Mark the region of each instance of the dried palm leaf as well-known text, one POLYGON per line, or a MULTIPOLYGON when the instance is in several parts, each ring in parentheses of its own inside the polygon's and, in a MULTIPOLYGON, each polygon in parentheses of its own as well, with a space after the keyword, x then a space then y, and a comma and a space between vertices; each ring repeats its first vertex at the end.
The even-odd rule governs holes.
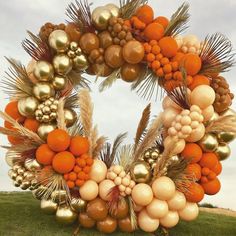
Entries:
POLYGON ((102 92, 107 89, 111 87, 120 77, 120 68, 115 70, 99 85, 99 91, 102 92))
POLYGON ((96 146, 93 148, 92 153, 92 157, 95 159, 97 159, 103 148, 106 141, 106 137, 102 136, 100 137, 96 140, 96 146))
POLYGON ((106 164, 107 168, 110 168, 111 164, 110 158, 111 152, 111 144, 109 143, 105 143, 105 144, 102 150, 101 150, 99 158, 106 164))
POLYGON ((135 202, 134 204, 132 197, 130 195, 128 198, 129 214, 132 227, 133 230, 136 230, 138 227, 137 218, 136 214, 134 210, 134 206, 135 202))
POLYGON ((109 197, 109 201, 107 203, 109 213, 114 214, 117 210, 119 202, 122 199, 120 195, 120 191, 118 186, 115 186, 111 188, 107 196, 109 197))
POLYGON ((58 103, 57 116, 57 126, 58 128, 63 130, 67 130, 66 126, 65 117, 64 106, 65 102, 64 98, 60 98, 58 103))
POLYGON ((6 76, 2 83, 1 87, 2 87, 4 92, 12 98, 18 100, 25 97, 32 96, 32 92, 33 84, 29 78, 25 67, 19 62, 11 58, 6 58, 6 60, 10 63, 9 72, 6 72, 6 76))
POLYGON ((89 32, 94 33, 95 31, 95 29, 92 23, 92 16, 90 8, 91 4, 88 3, 88 0, 75 0, 75 3, 70 3, 67 8, 66 10, 66 14, 70 20, 77 25, 81 32, 89 32))
POLYGON ((68 131, 70 135, 70 136, 74 137, 72 136, 84 136, 84 130, 82 125, 78 119, 73 126, 68 129, 68 131))
POLYGON ((64 108, 71 109, 73 109, 74 107, 74 109, 79 107, 79 103, 78 94, 76 93, 71 93, 71 94, 65 97, 64 99, 65 105, 64 103, 64 108))
POLYGON ((135 151, 138 146, 140 142, 143 138, 144 135, 149 122, 151 110, 150 111, 151 107, 151 104, 149 104, 144 110, 136 132, 135 142, 134 151, 135 151))
POLYGON ((219 74, 223 72, 227 72, 235 63, 234 57, 235 53, 232 52, 233 50, 232 44, 228 38, 220 33, 216 33, 212 35, 209 35, 205 38, 203 46, 201 50, 200 55, 202 62, 202 67, 200 73, 208 76, 211 77, 216 74, 219 74))
POLYGON ((132 17, 136 12, 139 7, 143 5, 148 3, 148 0, 120 0, 120 15, 123 19, 127 19, 132 17))
POLYGON ((124 169, 127 172, 132 163, 133 159, 134 149, 134 145, 130 145, 132 144, 128 145, 124 145, 118 150, 116 159, 119 160, 119 165, 121 165, 124 169))
POLYGON ((29 31, 27 31, 28 35, 29 35, 30 39, 26 39, 22 42, 22 46, 25 51, 36 61, 43 60, 50 62, 51 62, 53 58, 53 54, 49 47, 47 43, 43 41, 42 40, 41 38, 35 35, 29 31))
POLYGON ((89 89, 89 80, 82 76, 80 72, 76 72, 75 70, 71 70, 71 71, 67 76, 68 80, 70 83, 73 89, 77 89, 77 87, 79 87, 89 89))
POLYGON ((173 37, 181 33, 187 29, 188 27, 187 25, 190 15, 188 11, 189 11, 189 4, 187 3, 183 3, 172 16, 168 25, 165 31, 165 36, 173 36, 173 37))

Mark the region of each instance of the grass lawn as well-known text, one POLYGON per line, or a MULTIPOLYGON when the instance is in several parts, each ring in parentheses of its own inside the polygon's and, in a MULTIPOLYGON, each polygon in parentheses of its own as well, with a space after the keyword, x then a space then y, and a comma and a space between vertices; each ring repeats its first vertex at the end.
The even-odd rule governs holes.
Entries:
MULTIPOLYGON (((70 236, 76 228, 76 225, 67 227, 59 225, 55 220, 53 216, 44 215, 40 210, 39 201, 35 200, 30 193, 24 192, 26 193, 0 193, 0 236, 70 236)), ((189 223, 182 222, 176 227, 170 231, 170 236, 232 236, 236 235, 236 218, 220 215, 211 214, 202 212, 196 221, 189 223)), ((82 229, 79 235, 84 236, 101 236, 103 235, 94 230, 87 231, 82 229)), ((146 234, 142 232, 137 232, 133 234, 118 233, 111 234, 114 236, 151 236, 151 234, 146 234)))

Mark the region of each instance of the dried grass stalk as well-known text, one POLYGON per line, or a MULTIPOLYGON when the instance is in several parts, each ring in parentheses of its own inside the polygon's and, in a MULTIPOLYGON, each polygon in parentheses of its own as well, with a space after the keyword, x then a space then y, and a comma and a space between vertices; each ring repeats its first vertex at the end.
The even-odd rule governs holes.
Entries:
POLYGON ((58 128, 63 130, 67 130, 66 126, 65 117, 64 106, 65 102, 64 98, 60 98, 59 100, 57 114, 57 124, 58 128))

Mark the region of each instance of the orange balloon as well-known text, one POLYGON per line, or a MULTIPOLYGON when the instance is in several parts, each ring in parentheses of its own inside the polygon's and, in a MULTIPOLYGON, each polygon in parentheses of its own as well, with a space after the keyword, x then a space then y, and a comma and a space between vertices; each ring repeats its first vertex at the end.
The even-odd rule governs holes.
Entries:
POLYGON ((148 24, 152 22, 154 18, 154 12, 152 8, 151 7, 147 5, 142 5, 144 6, 139 7, 136 12, 136 15, 139 19, 140 20, 146 24, 148 24))
POLYGON ((5 108, 5 112, 11 117, 18 122, 21 123, 25 120, 25 117, 20 114, 18 108, 18 101, 13 101, 9 103, 8 103, 6 107, 5 108))
POLYGON ((88 152, 89 150, 89 142, 87 138, 85 137, 80 136, 76 136, 72 138, 71 141, 69 149, 70 149, 71 153, 75 155, 75 156, 79 156, 84 154, 88 152))
POLYGON ((196 183, 191 183, 188 187, 188 188, 187 192, 184 193, 187 200, 187 201, 197 203, 201 201, 204 197, 204 190, 202 186, 200 184, 196 183))
POLYGON ((202 183, 202 186, 204 190, 207 195, 213 195, 217 194, 220 190, 221 188, 221 184, 218 178, 214 178, 216 179, 209 181, 205 183, 202 183))
POLYGON ((200 85, 206 85, 210 86, 210 81, 206 76, 202 75, 196 75, 193 77, 193 81, 189 87, 192 91, 194 88, 195 88, 200 85))
POLYGON ((201 160, 202 154, 202 150, 200 146, 198 144, 194 143, 187 143, 185 146, 185 147, 182 153, 181 154, 182 157, 187 160, 191 162, 192 163, 196 163, 201 160))
POLYGON ((176 56, 178 50, 178 46, 176 40, 174 38, 170 37, 163 37, 161 40, 160 38, 159 45, 161 49, 161 53, 166 57, 171 58, 175 56, 176 56))
POLYGON ((222 164, 218 161, 217 165, 211 170, 214 171, 217 176, 221 174, 222 170, 222 164))
POLYGON ((212 170, 212 169, 216 168, 215 167, 218 163, 219 162, 217 157, 215 153, 204 153, 202 156, 202 157, 199 163, 202 167, 206 167, 212 170))
POLYGON ((45 165, 50 165, 52 163, 53 157, 54 157, 56 153, 51 150, 47 144, 43 144, 37 149, 36 154, 36 159, 40 164, 45 165))
POLYGON ((164 35, 164 28, 161 24, 157 23, 153 23, 149 24, 145 29, 144 32, 144 36, 149 40, 160 40, 164 35))
POLYGON ((157 17, 154 21, 156 23, 157 23, 161 24, 164 28, 165 29, 166 29, 169 23, 169 19, 163 16, 161 16, 157 17))
POLYGON ((36 133, 40 124, 36 119, 30 118, 26 118, 26 120, 24 122, 24 127, 36 133))
POLYGON ((7 136, 9 142, 13 145, 17 145, 21 143, 22 143, 22 139, 18 137, 11 136, 7 136))
POLYGON ((196 54, 188 53, 182 59, 180 65, 180 67, 182 67, 186 70, 187 74, 192 76, 196 75, 200 71, 202 64, 201 58, 197 55, 196 54))

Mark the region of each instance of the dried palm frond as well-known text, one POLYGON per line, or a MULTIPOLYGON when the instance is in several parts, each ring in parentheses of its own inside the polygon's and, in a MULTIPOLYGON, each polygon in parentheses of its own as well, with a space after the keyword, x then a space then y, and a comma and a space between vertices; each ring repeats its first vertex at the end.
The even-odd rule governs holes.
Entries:
POLYGON ((115 186, 111 188, 107 195, 109 197, 109 201, 107 202, 108 210, 111 214, 115 213, 117 210, 119 202, 122 198, 120 196, 120 191, 118 186, 115 186))
POLYGON ((6 76, 2 83, 1 87, 2 87, 4 92, 11 97, 17 100, 30 96, 32 96, 32 89, 34 84, 33 84, 29 78, 25 67, 19 62, 11 58, 6 58, 6 60, 10 63, 9 72, 6 72, 6 76))
POLYGON ((138 146, 138 145, 142 140, 144 135, 149 122, 151 110, 151 104, 149 104, 144 110, 136 132, 135 142, 134 151, 135 151, 138 146))
POLYGON ((172 179, 174 180, 175 179, 186 170, 187 166, 189 163, 190 162, 185 159, 180 158, 178 161, 172 161, 170 160, 168 164, 167 172, 167 176, 172 179))
POLYGON ((206 133, 210 133, 227 132, 232 132, 236 134, 236 115, 226 115, 228 116, 223 116, 218 118, 217 120, 210 122, 206 128, 206 133))
POLYGON ((74 136, 84 136, 84 130, 82 125, 78 119, 74 124, 73 126, 68 129, 68 133, 71 134, 69 135, 73 137, 74 136))
POLYGON ((63 130, 67 130, 66 125, 65 117, 64 106, 65 102, 64 98, 60 98, 58 103, 57 116, 57 126, 58 128, 63 130))
POLYGON ((165 31, 165 36, 175 36, 181 33, 187 29, 188 28, 187 24, 190 17, 189 10, 189 4, 187 3, 183 3, 172 16, 168 25, 165 31))
POLYGON ((200 55, 202 62, 202 67, 200 73, 208 76, 211 77, 216 74, 219 74, 223 72, 227 72, 235 63, 234 57, 235 53, 232 52, 233 48, 232 44, 228 38, 220 33, 216 33, 212 35, 209 35, 205 38, 203 46, 201 50, 200 55))
POLYGON ((92 16, 90 8, 91 4, 88 3, 88 0, 75 0, 75 3, 70 3, 67 8, 66 10, 66 14, 69 19, 74 23, 77 25, 81 32, 90 32, 94 33, 95 31, 95 29, 92 23, 92 16))
POLYGON ((180 173, 179 174, 179 175, 172 179, 174 182, 177 190, 184 193, 188 193, 189 191, 189 187, 192 183, 196 182, 196 179, 194 175, 195 174, 189 173, 185 170, 184 172, 180 173))
POLYGON ((100 137, 96 140, 96 146, 93 148, 92 153, 92 157, 95 159, 99 157, 99 155, 101 152, 103 148, 106 141, 106 137, 102 136, 100 137))
POLYGON ((111 152, 111 144, 109 143, 105 143, 103 148, 100 153, 99 158, 106 164, 107 168, 110 168, 111 164, 110 158, 111 152))
POLYGON ((128 145, 124 145, 118 150, 116 159, 119 160, 119 165, 121 165, 124 169, 127 173, 127 171, 132 163, 133 159, 134 147, 135 146, 130 144, 128 145))
POLYGON ((67 78, 71 85, 73 89, 77 89, 77 87, 79 87, 89 89, 89 80, 82 76, 81 73, 82 72, 76 72, 75 70, 71 70, 71 71, 67 76, 67 78))
POLYGON ((145 136, 142 141, 137 148, 134 153, 134 160, 132 161, 137 161, 143 154, 145 150, 151 147, 152 147, 155 142, 157 137, 159 136, 162 129, 162 125, 161 116, 159 116, 161 115, 157 116, 151 124, 149 128, 148 127, 147 132, 145 136))
POLYGON ((65 97, 64 99, 65 105, 64 103, 64 108, 71 109, 73 109, 74 107, 74 109, 79 107, 79 103, 78 94, 76 93, 71 93, 71 94, 65 97))
POLYGON ((84 134, 88 137, 90 137, 92 130, 93 124, 92 120, 93 112, 93 106, 89 92, 89 90, 85 89, 84 89, 80 91, 78 95, 79 99, 80 115, 80 120, 84 130, 84 134))
POLYGON ((26 39, 22 42, 22 46, 25 51, 36 61, 43 60, 50 62, 52 61, 53 57, 52 51, 50 49, 46 42, 42 41, 42 39, 29 31, 27 31, 28 35, 29 35, 30 39, 26 39))
POLYGON ((134 210, 134 206, 135 202, 134 204, 132 197, 130 196, 129 195, 128 199, 129 213, 131 224, 133 230, 136 230, 138 227, 137 218, 136 214, 134 210))
POLYGON ((135 14, 137 9, 141 6, 148 3, 148 0, 120 0, 120 15, 123 19, 127 19, 132 17, 135 14))
POLYGON ((98 136, 98 130, 97 125, 95 125, 92 130, 91 135, 91 143, 90 150, 91 148, 90 152, 92 153, 96 145, 96 143, 98 136))
POLYGON ((99 86, 99 91, 102 92, 107 89, 111 87, 120 77, 120 68, 115 70, 102 82, 101 83, 99 86))

